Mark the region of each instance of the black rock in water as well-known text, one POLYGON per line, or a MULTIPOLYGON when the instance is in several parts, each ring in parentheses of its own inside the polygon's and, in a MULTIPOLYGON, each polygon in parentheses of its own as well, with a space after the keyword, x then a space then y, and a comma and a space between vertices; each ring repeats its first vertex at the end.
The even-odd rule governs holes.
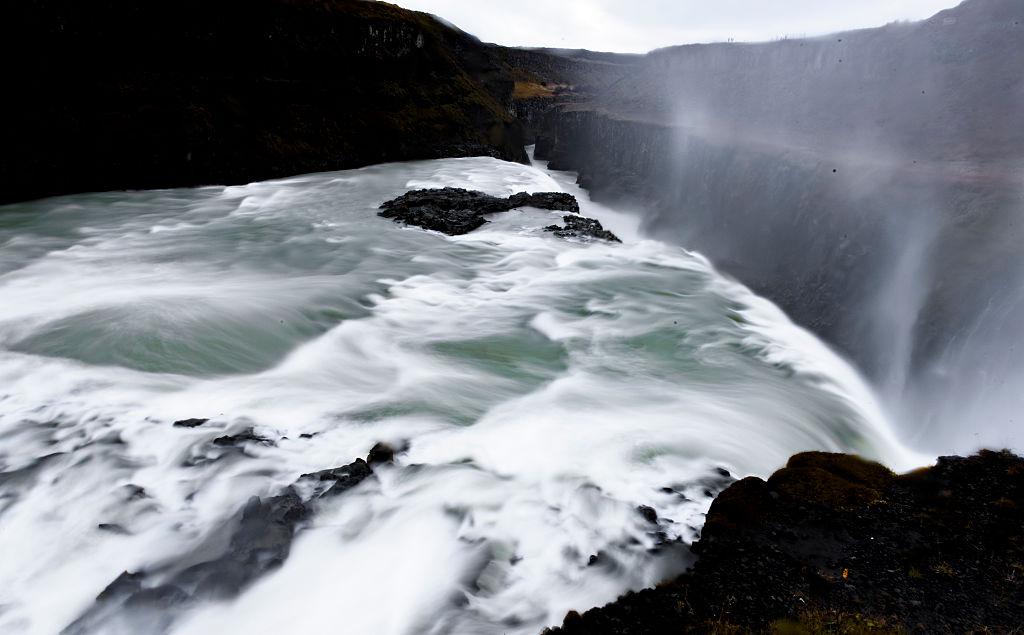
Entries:
POLYGON ((208 422, 210 420, 207 418, 188 418, 190 419, 179 420, 174 422, 173 425, 175 427, 180 427, 191 428, 198 427, 208 422))
POLYGON ((545 231, 553 232, 557 236, 563 238, 589 238, 618 243, 622 241, 611 232, 604 229, 599 221, 585 217, 565 215, 563 219, 565 226, 552 225, 545 227, 545 231))
MULTIPOLYGON (((296 532, 302 522, 314 513, 316 500, 346 492, 373 475, 370 465, 361 458, 347 465, 301 476, 299 480, 310 479, 333 482, 327 489, 314 493, 309 500, 303 500, 294 487, 288 487, 279 495, 268 497, 253 496, 235 516, 226 522, 222 530, 230 535, 226 548, 216 557, 199 561, 169 575, 164 571, 123 572, 98 595, 93 606, 62 632, 68 635, 102 632, 133 632, 127 628, 136 624, 120 621, 134 619, 121 608, 131 608, 133 614, 150 610, 154 633, 166 630, 175 618, 174 610, 198 601, 224 599, 236 596, 254 581, 282 564, 288 556, 296 532), (164 582, 146 585, 153 577, 162 577, 164 582)), ((181 559, 186 562, 195 562, 197 554, 185 554, 181 559)))
POLYGON ((334 496, 345 492, 357 485, 372 474, 372 470, 369 464, 362 459, 358 459, 354 462, 345 466, 308 474, 304 474, 301 478, 333 483, 327 489, 323 490, 321 496, 334 496))
POLYGON ((140 591, 142 587, 143 575, 140 573, 132 573, 124 571, 116 578, 97 596, 97 600, 105 600, 115 596, 131 594, 140 591))
POLYGON ((752 477, 734 483, 712 503, 700 540, 692 546, 699 557, 692 570, 653 589, 627 594, 609 605, 582 613, 570 612, 555 633, 597 635, 608 634, 794 632, 1014 632, 1024 621, 1024 459, 1007 452, 986 452, 970 457, 942 457, 935 466, 898 477, 883 466, 847 455, 812 452, 797 455, 766 481, 752 477))
POLYGON ((512 195, 508 200, 512 208, 527 207, 533 207, 541 209, 579 213, 579 207, 578 202, 574 196, 568 193, 556 192, 546 192, 542 193, 520 193, 512 195))
POLYGON ((641 505, 636 508, 638 512, 647 522, 652 524, 656 524, 658 520, 658 516, 656 510, 649 506, 645 505, 641 505))
POLYGON ((370 466, 381 464, 385 464, 393 462, 396 454, 404 448, 396 448, 389 444, 382 442, 378 442, 371 449, 366 460, 370 466))
POLYGON ((0 3, 0 51, 5 59, 19 59, 5 78, 6 116, 0 123, 0 203, 71 192, 242 183, 304 173, 351 168, 383 162, 461 156, 488 156, 525 163, 523 130, 510 111, 514 81, 512 69, 501 59, 500 50, 430 16, 385 3, 356 0, 305 1, 283 0, 178 0, 170 2, 40 0, 0 3))
POLYGON ((461 235, 478 228, 487 222, 482 215, 508 211, 515 208, 531 206, 543 209, 578 212, 580 206, 573 195, 562 193, 519 193, 507 198, 496 197, 477 191, 447 187, 439 189, 427 189, 410 191, 381 205, 379 215, 400 222, 452 235, 461 235))

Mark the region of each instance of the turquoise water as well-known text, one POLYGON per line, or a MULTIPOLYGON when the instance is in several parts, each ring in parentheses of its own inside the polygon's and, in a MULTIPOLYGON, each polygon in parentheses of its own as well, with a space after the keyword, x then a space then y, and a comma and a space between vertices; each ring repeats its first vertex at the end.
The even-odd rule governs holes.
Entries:
MULTIPOLYGON (((68 625, 121 571, 168 570, 194 557, 251 496, 276 495, 303 473, 346 464, 380 441, 409 445, 394 466, 325 506, 299 531, 287 562, 230 603, 203 604, 173 619, 172 633, 337 631, 337 625, 378 633, 531 633, 631 589, 653 584, 681 563, 653 549, 658 539, 635 511, 637 504, 654 506, 669 539, 694 540, 711 499, 704 492, 717 467, 738 476, 770 474, 794 452, 811 449, 853 450, 902 466, 918 460, 897 445, 870 391, 850 366, 766 301, 718 274, 702 256, 640 237, 630 215, 592 203, 562 174, 492 159, 474 158, 395 164, 232 187, 79 195, 8 207, 0 212, 0 465, 0 632, 53 633, 68 625), (469 236, 451 237, 396 225, 375 215, 378 203, 414 187, 464 186, 501 195, 522 191, 568 190, 580 196, 584 214, 598 218, 625 240, 623 245, 564 241, 540 230, 558 215, 535 209, 512 210, 469 236), (209 441, 250 427, 272 443, 221 456, 209 441), (208 416, 210 423, 195 429, 172 428, 173 420, 208 416), (599 551, 615 566, 587 566, 599 551), (125 498, 129 486, 144 487, 147 497, 125 498), (100 523, 121 525, 125 533, 100 532, 100 523)), ((131 629, 115 615, 109 630, 131 629)))

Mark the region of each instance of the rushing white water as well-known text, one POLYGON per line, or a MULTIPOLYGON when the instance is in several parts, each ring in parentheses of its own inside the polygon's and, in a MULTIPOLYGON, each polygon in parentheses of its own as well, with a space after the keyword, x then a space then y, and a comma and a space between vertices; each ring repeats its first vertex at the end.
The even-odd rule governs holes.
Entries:
POLYGON ((899 467, 918 460, 896 445, 870 392, 850 367, 769 303, 721 276, 701 256, 638 237, 629 217, 591 203, 568 180, 537 167, 473 158, 386 165, 242 186, 74 196, 0 209, 0 633, 56 633, 75 620, 117 575, 193 558, 250 497, 277 495, 303 473, 345 465, 380 441, 409 444, 408 451, 355 489, 322 505, 297 534, 288 560, 232 601, 201 604, 172 621, 171 632, 535 633, 573 609, 585 609, 665 577, 683 561, 669 549, 651 550, 659 539, 635 507, 654 506, 667 536, 691 542, 703 521, 719 466, 736 475, 768 475, 797 450, 855 450, 899 467), (540 231, 558 216, 531 208, 504 213, 473 234, 451 238, 377 218, 376 205, 413 187, 464 186, 497 194, 568 189, 580 196, 584 214, 597 217, 626 240, 622 245, 565 241, 540 231), (247 443, 244 453, 219 451, 210 440, 251 427, 274 444, 247 443), (201 428, 171 427, 187 416, 212 418, 201 428))

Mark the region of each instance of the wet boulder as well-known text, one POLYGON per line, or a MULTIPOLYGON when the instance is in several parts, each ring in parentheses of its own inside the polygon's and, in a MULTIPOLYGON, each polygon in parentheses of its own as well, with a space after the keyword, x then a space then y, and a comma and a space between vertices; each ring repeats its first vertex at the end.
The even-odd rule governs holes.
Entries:
POLYGON ((692 546, 699 557, 690 571, 653 588, 625 595, 604 607, 567 615, 561 628, 548 631, 549 635, 667 633, 742 632, 1014 632, 1024 620, 1024 459, 1009 452, 983 451, 971 457, 941 457, 935 466, 898 476, 879 464, 848 455, 813 452, 798 454, 767 480, 750 477, 732 483, 712 504, 699 541, 692 546))
MULTIPOLYGON (((132 632, 136 622, 125 622, 147 612, 152 616, 152 624, 145 632, 164 632, 176 618, 179 611, 199 601, 233 598, 261 577, 282 565, 287 558, 296 534, 302 525, 317 509, 316 501, 346 492, 373 475, 370 465, 360 458, 347 465, 302 475, 298 481, 316 480, 326 484, 307 498, 300 495, 296 487, 290 486, 275 496, 262 497, 254 496, 220 528, 211 532, 211 536, 227 535, 227 542, 213 558, 208 556, 205 545, 192 553, 182 554, 179 568, 172 561, 153 571, 123 572, 98 595, 94 603, 63 631, 66 635, 83 635, 96 632, 132 632)), ((381 460, 383 449, 375 446, 376 458, 381 460)))
POLYGON ((561 238, 595 239, 619 243, 622 241, 614 234, 604 228, 598 220, 579 216, 567 215, 563 217, 564 226, 552 225, 545 227, 545 231, 551 232, 561 238))
POLYGON ((579 206, 578 202, 574 196, 570 194, 561 192, 544 192, 542 193, 519 193, 509 197, 509 202, 513 208, 525 207, 533 207, 541 209, 559 211, 565 211, 575 213, 579 213, 579 206))

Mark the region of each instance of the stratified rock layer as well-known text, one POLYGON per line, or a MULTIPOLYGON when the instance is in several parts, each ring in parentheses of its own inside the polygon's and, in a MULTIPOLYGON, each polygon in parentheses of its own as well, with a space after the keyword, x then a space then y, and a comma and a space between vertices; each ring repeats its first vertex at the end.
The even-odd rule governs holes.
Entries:
POLYGON ((700 558, 691 572, 655 588, 625 595, 610 605, 580 614, 570 613, 556 633, 617 634, 701 632, 908 632, 1012 632, 1024 622, 1024 460, 1007 452, 984 452, 968 458, 944 457, 933 467, 898 477, 882 466, 846 455, 810 453, 796 455, 768 480, 746 478, 730 486, 712 504, 701 539, 693 546, 700 558))

